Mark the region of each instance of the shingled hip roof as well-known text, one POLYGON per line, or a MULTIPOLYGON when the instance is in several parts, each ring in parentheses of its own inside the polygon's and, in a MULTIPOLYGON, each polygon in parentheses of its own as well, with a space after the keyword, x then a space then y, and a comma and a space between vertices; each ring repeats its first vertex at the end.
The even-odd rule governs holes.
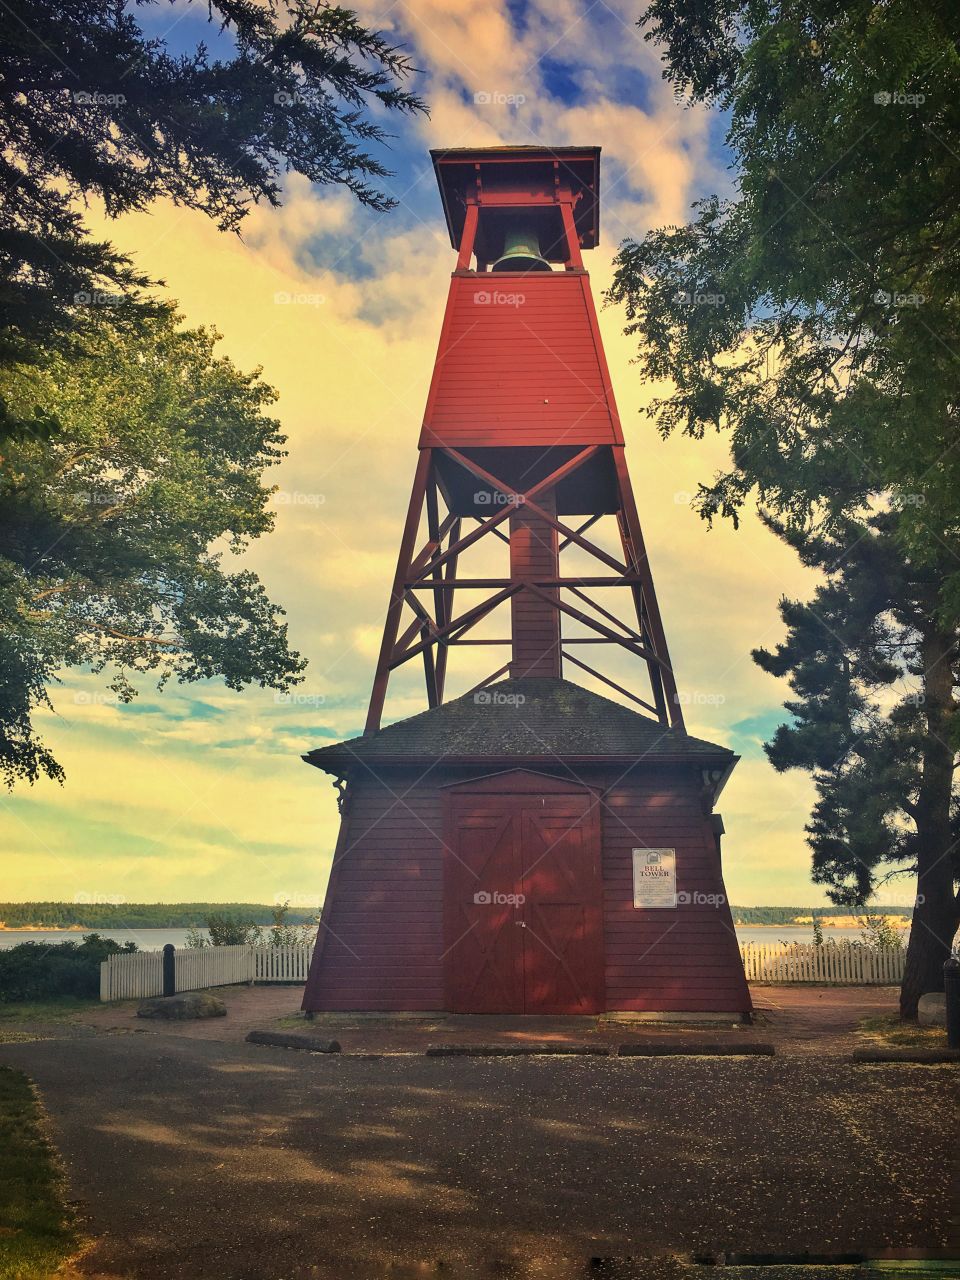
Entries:
POLYGON ((431 761, 453 764, 553 761, 687 762, 727 771, 739 758, 727 748, 680 732, 564 679, 527 677, 504 680, 383 728, 373 734, 312 750, 302 759, 336 776, 346 777, 374 766, 393 766, 431 761))

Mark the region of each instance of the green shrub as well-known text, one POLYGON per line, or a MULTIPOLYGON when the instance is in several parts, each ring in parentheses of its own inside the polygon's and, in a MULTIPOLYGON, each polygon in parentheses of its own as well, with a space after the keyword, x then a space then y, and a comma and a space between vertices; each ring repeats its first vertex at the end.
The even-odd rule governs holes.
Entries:
POLYGON ((863 945, 878 950, 888 948, 903 949, 903 932, 899 929, 884 915, 867 913, 856 918, 862 929, 861 936, 863 945))
POLYGON ((210 944, 214 946, 254 945, 260 942, 261 932, 259 926, 239 920, 231 915, 223 913, 212 913, 206 917, 206 926, 209 933, 210 944))
POLYGON ((135 952, 137 948, 134 942, 121 944, 92 933, 84 936, 82 942, 66 942, 58 944, 26 942, 8 949, 0 949, 0 1002, 17 1002, 39 1000, 60 996, 95 997, 99 994, 100 963, 110 955, 135 952))

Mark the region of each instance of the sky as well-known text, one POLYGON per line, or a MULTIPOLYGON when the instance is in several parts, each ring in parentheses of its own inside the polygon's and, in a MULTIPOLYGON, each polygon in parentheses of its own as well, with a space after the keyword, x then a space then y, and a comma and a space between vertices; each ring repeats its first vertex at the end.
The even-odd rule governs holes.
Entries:
MULTIPOLYGON (((66 672, 40 728, 68 774, 64 787, 44 781, 0 799, 5 865, 0 900, 320 902, 339 823, 331 778, 301 762, 302 752, 361 732, 416 454, 416 446, 453 261, 428 152, 431 147, 508 144, 601 145, 601 244, 584 257, 599 306, 618 243, 657 226, 685 222, 692 201, 732 187, 720 118, 677 102, 635 23, 640 5, 626 1, 419 0, 415 5, 357 5, 362 20, 407 47, 431 116, 386 122, 398 135, 383 156, 395 173, 384 185, 399 203, 389 214, 365 211, 344 191, 289 177, 281 210, 254 208, 238 238, 219 232, 207 218, 163 202, 108 224, 92 209, 89 220, 177 299, 188 323, 213 325, 223 336, 222 350, 244 369, 260 365, 274 387, 290 456, 272 474, 277 527, 244 558, 287 612, 292 645, 310 661, 305 681, 292 696, 254 689, 235 694, 216 681, 157 690, 145 681, 135 703, 122 707, 91 674, 66 672)), ((663 441, 642 409, 663 389, 642 380, 618 310, 601 307, 600 325, 622 418, 630 467, 689 732, 733 748, 742 758, 721 798, 727 895, 734 904, 822 904, 824 892, 811 884, 803 830, 814 794, 806 774, 774 772, 761 747, 781 718, 786 685, 756 668, 749 650, 783 638, 777 599, 808 596, 815 579, 755 519, 707 529, 688 499, 724 463, 723 439, 663 441)), ((204 4, 178 2, 139 10, 150 30, 177 52, 212 38, 204 4)), ((424 709, 419 688, 400 680, 387 713, 393 719, 424 709)), ((465 665, 450 692, 467 690, 485 671, 465 665)))

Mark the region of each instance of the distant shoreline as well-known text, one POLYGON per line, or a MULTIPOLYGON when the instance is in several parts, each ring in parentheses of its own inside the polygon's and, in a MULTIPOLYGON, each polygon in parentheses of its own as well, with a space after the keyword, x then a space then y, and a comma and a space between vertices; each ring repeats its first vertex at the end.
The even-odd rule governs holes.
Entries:
MULTIPOLYGON (((75 901, 34 900, 0 902, 0 934, 19 932, 75 933, 119 930, 182 929, 205 926, 207 919, 215 914, 227 916, 243 924, 269 926, 275 922, 274 914, 280 903, 192 902, 145 903, 126 902, 120 899, 101 900, 95 895, 78 894, 75 901)), ((292 925, 315 922, 319 908, 299 898, 296 904, 288 906, 285 923, 292 925)))
MULTIPOLYGON (((96 926, 80 924, 60 925, 30 924, 22 924, 8 925, 0 921, 0 932, 80 932, 89 931, 96 928, 103 928, 108 926, 102 925, 96 926)), ((162 928, 165 926, 157 926, 162 928)))
MULTIPOLYGON (((862 920, 868 915, 873 918, 881 918, 890 923, 908 925, 910 921, 910 915, 899 913, 891 913, 865 909, 862 915, 816 916, 823 930, 862 928, 862 920)), ((735 924, 739 924, 743 927, 769 929, 812 926, 814 917, 806 916, 782 922, 774 923, 749 922, 735 920, 735 924)))

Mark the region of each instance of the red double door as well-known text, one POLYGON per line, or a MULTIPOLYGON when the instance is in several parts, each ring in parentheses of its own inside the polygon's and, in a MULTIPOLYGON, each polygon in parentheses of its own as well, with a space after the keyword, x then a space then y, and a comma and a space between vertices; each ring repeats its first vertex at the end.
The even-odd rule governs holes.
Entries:
POLYGON ((602 886, 600 860, 600 829, 596 798, 589 792, 521 789, 497 793, 464 789, 450 794, 445 859, 445 965, 448 1008, 454 1012, 489 1013, 589 1013, 603 1010, 602 886))

